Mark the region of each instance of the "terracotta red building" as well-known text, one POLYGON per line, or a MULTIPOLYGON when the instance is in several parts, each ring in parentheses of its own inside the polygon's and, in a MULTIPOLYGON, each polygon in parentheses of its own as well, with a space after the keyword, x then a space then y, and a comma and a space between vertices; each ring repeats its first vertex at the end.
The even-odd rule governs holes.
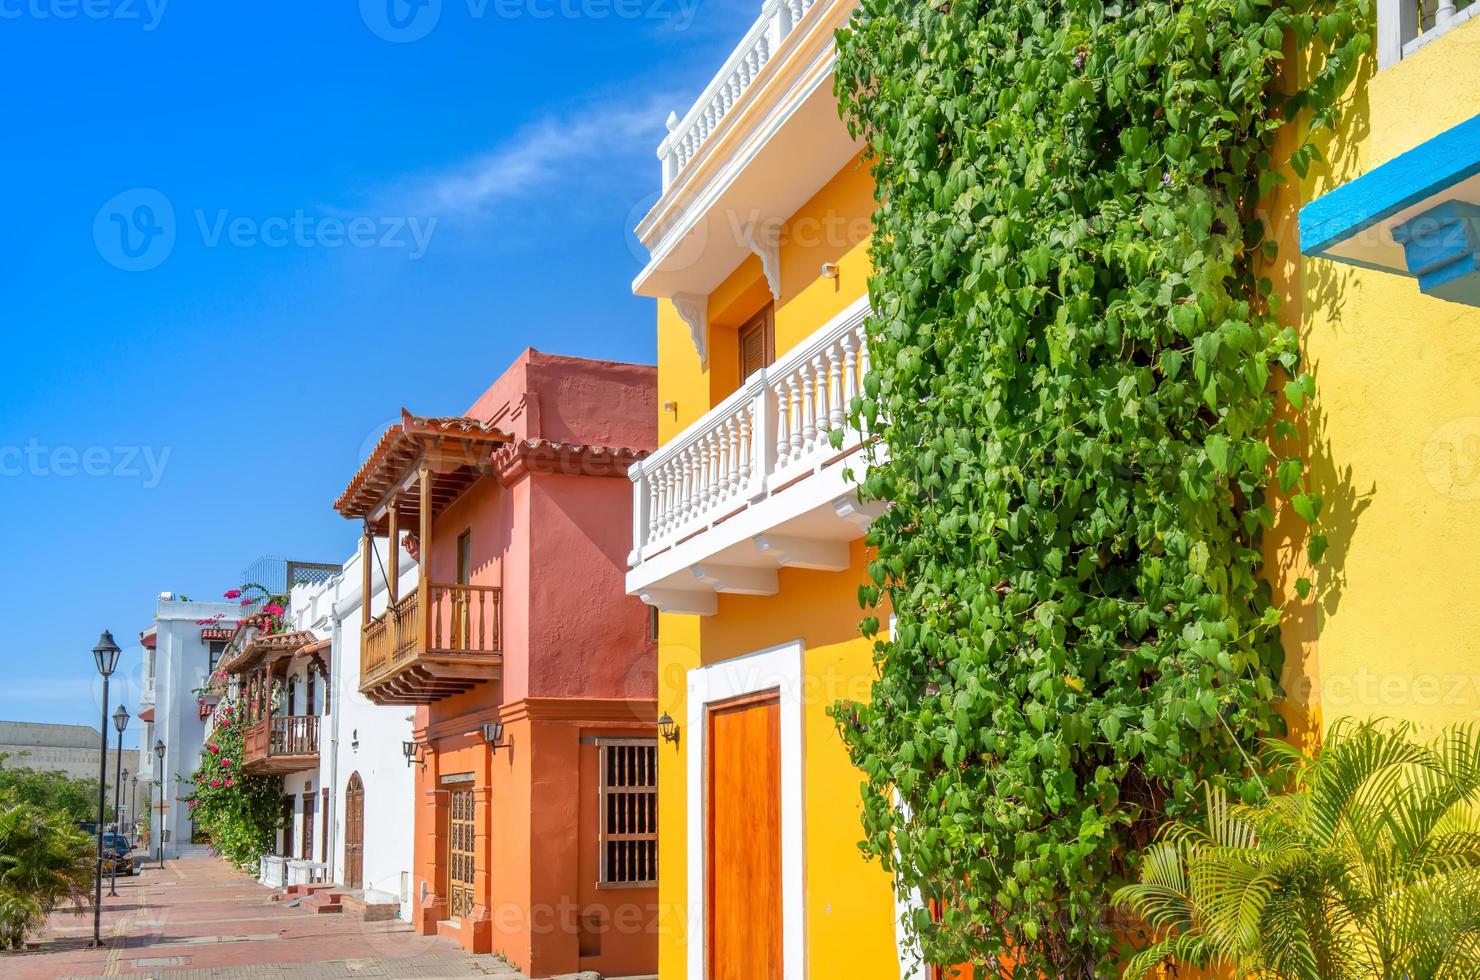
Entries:
POLYGON ((646 606, 625 594, 624 575, 632 535, 630 465, 656 445, 655 368, 648 366, 556 356, 530 349, 459 418, 422 418, 407 414, 382 437, 335 506, 344 517, 365 523, 365 576, 384 575, 392 592, 386 612, 363 621, 360 690, 375 703, 414 705, 416 724, 407 762, 417 767, 414 890, 419 930, 451 936, 468 950, 499 953, 534 977, 589 970, 612 976, 656 973, 657 869, 654 639, 646 606), (382 569, 368 558, 374 536, 406 541, 418 564, 416 589, 397 595, 399 549, 386 548, 390 567, 382 569))

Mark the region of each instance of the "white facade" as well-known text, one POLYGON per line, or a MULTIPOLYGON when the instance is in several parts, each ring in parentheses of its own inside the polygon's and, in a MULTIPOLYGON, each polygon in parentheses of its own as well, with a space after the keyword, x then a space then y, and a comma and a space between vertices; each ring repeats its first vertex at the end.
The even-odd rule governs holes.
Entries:
MULTIPOLYGON (((322 870, 324 880, 345 885, 345 790, 357 772, 364 791, 362 886, 368 897, 379 902, 399 901, 401 919, 410 919, 413 897, 410 892, 413 850, 414 773, 405 760, 401 744, 412 739, 414 707, 374 705, 359 693, 361 629, 361 570, 358 552, 346 562, 341 573, 322 584, 293 587, 287 616, 292 626, 331 639, 327 711, 320 681, 315 707, 320 713, 319 768, 284 776, 284 793, 294 795, 293 861, 263 860, 261 871, 264 883, 278 885, 310 880, 322 870), (312 854, 302 855, 304 796, 313 795, 312 854)), ((372 574, 372 611, 378 613, 386 607, 384 556, 381 552, 372 574)), ((306 688, 303 658, 295 658, 289 676, 295 676, 299 708, 306 688)), ((415 586, 416 564, 403 553, 402 593, 415 586)))
POLYGON ((154 785, 151 850, 158 851, 162 830, 169 831, 162 847, 165 858, 204 849, 204 845, 192 845, 192 824, 188 810, 179 798, 188 792, 190 776, 197 767, 206 732, 206 720, 201 718, 196 691, 205 685, 211 671, 213 654, 218 657, 225 643, 202 638, 202 621, 217 617, 233 625, 241 609, 236 603, 188 601, 165 592, 158 600, 155 617, 154 682, 152 686, 154 718, 141 733, 141 756, 148 760, 142 771, 154 785), (154 764, 153 743, 161 740, 166 747, 162 766, 154 764), (158 807, 163 801, 163 819, 158 807))

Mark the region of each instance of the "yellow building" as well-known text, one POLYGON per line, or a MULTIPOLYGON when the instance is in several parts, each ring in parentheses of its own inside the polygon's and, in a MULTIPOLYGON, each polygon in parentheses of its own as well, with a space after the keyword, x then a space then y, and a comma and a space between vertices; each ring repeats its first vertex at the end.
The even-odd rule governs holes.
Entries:
POLYGON ((863 536, 872 515, 859 505, 846 471, 859 463, 860 434, 846 423, 847 408, 868 368, 863 338, 874 183, 839 115, 832 89, 834 34, 856 6, 851 0, 771 0, 696 104, 680 119, 673 115, 662 147, 663 195, 636 231, 653 256, 634 284, 636 294, 658 298, 660 449, 632 470, 636 510, 628 589, 660 610, 658 708, 675 720, 677 738, 660 748, 660 900, 668 919, 659 945, 662 980, 835 977, 853 980, 897 980, 901 975, 890 877, 860 855, 860 774, 850 763, 827 710, 838 698, 867 699, 872 675, 870 642, 859 636, 858 586, 866 580, 863 536))
MULTIPOLYGON (((846 471, 862 466, 846 409, 868 367, 864 338, 873 183, 832 97, 835 30, 849 18, 854 0, 771 0, 688 113, 672 116, 661 147, 663 195, 636 230, 652 257, 633 285, 636 294, 658 298, 659 450, 634 467, 634 543, 626 587, 659 610, 658 709, 672 720, 660 757, 661 980, 890 979, 923 975, 896 943, 898 911, 888 875, 860 855, 859 780, 826 709, 838 699, 866 699, 873 674, 870 643, 858 635, 857 587, 866 580, 863 535, 874 514, 858 504, 846 471)), ((1356 86, 1324 170, 1281 191, 1269 206, 1282 248, 1277 270, 1289 321, 1299 324, 1319 391, 1308 434, 1313 488, 1325 496, 1322 528, 1331 546, 1314 574, 1299 555, 1275 549, 1269 566, 1278 592, 1293 597, 1286 625, 1288 713, 1308 735, 1340 715, 1410 718, 1428 727, 1480 717, 1480 594, 1468 573, 1480 543, 1480 21, 1480 2, 1379 0, 1377 57, 1356 86), (1309 605, 1293 598, 1295 579, 1310 573, 1318 585, 1309 605)))
POLYGON ((1284 229, 1295 310, 1318 389, 1309 436, 1312 474, 1325 500, 1322 522, 1332 545, 1315 573, 1314 604, 1286 630, 1291 698, 1309 705, 1312 730, 1345 715, 1412 720, 1430 733, 1441 725, 1480 719, 1480 595, 1473 572, 1480 545, 1480 218, 1480 15, 1480 2, 1456 7, 1443 0, 1413 2, 1378 0, 1376 58, 1354 88, 1337 138, 1325 149, 1330 165, 1305 183, 1298 225, 1302 261, 1294 257, 1292 221, 1284 229))

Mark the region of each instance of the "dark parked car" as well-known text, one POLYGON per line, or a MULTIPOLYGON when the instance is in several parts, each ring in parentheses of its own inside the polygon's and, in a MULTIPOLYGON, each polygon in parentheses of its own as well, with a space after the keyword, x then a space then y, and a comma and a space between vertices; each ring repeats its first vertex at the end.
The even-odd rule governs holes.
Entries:
POLYGON ((115 833, 105 833, 103 837, 104 872, 110 872, 116 869, 117 874, 130 875, 135 873, 135 868, 131 853, 131 846, 127 838, 123 835, 115 833))

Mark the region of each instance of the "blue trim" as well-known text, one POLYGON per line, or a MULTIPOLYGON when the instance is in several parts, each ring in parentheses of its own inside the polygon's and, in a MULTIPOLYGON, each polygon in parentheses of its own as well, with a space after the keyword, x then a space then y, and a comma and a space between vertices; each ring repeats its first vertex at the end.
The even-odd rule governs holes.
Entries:
POLYGON ((1304 255, 1321 256, 1336 245, 1395 214, 1480 173, 1480 114, 1463 122, 1357 178, 1308 203, 1299 212, 1300 249, 1304 255))

